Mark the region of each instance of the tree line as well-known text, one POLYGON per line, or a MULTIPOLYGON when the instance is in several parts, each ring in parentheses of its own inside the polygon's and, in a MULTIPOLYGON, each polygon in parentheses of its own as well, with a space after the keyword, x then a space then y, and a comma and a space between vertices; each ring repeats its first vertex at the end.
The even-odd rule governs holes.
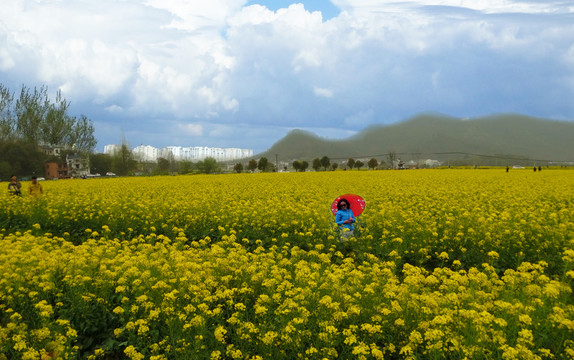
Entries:
POLYGON ((23 85, 18 95, 4 85, 0 83, 0 177, 5 178, 13 174, 23 176, 43 173, 44 163, 48 159, 41 150, 41 146, 57 146, 64 149, 63 156, 67 153, 79 153, 88 154, 92 153, 97 143, 94 134, 94 128, 91 120, 84 115, 74 116, 69 113, 71 103, 63 97, 61 91, 57 91, 53 99, 49 95, 48 90, 45 86, 30 88, 23 85))
MULTIPOLYGON (((262 157, 258 161, 253 159, 249 161, 246 167, 247 171, 253 171, 258 170, 263 172, 278 171, 276 165, 271 164, 266 157, 262 157)), ((328 156, 324 156, 321 158, 312 159, 311 166, 315 171, 319 171, 322 169, 325 171, 329 170, 336 171, 339 167, 339 163, 333 162, 333 164, 328 156)), ((297 172, 305 172, 309 167, 309 162, 302 160, 296 160, 291 163, 293 169, 297 172)), ((349 158, 346 165, 351 171, 354 167, 358 170, 365 166, 364 162, 350 158, 349 158)), ((379 162, 376 158, 371 158, 366 165, 371 169, 375 169, 380 166, 383 167, 387 164, 383 161, 379 162)), ((242 163, 236 163, 233 170, 239 173, 246 169, 242 163)))

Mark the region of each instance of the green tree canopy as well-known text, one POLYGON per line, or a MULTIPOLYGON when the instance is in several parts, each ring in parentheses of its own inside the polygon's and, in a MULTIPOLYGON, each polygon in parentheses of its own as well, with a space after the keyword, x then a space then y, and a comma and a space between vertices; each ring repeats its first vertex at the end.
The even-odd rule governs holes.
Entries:
POLYGON ((355 164, 355 160, 353 158, 349 158, 347 162, 347 166, 348 166, 351 171, 352 169, 353 168, 355 164))
POLYGON ((321 160, 318 158, 316 158, 312 160, 312 167, 315 171, 319 171, 322 165, 321 164, 321 160))
POLYGON ((116 175, 125 176, 131 174, 137 165, 137 161, 133 159, 131 151, 128 145, 124 142, 120 147, 119 151, 112 156, 112 170, 116 175))
POLYGON ((36 145, 30 142, 19 140, 0 142, 0 171, 0 179, 8 179, 13 174, 20 176, 30 176, 34 175, 39 176, 43 176, 44 172, 44 162, 46 158, 44 154, 38 150, 36 145))
POLYGON ((168 174, 170 167, 170 162, 168 159, 161 157, 159 157, 157 161, 158 167, 157 165, 157 169, 158 173, 163 174, 168 174))
POLYGON ((255 171, 253 170, 257 169, 258 163, 256 160, 252 159, 248 162, 248 167, 247 167, 249 171, 255 171))
POLYGON ((330 165, 330 161, 329 157, 325 156, 323 156, 320 161, 321 165, 324 168, 325 172, 330 165))
POLYGON ((19 97, 15 97, 13 93, 6 87, 0 83, 0 140, 4 141, 11 140, 23 140, 36 145, 61 146, 79 152, 92 153, 97 143, 94 134, 93 122, 84 115, 75 118, 69 114, 70 102, 65 99, 60 91, 56 92, 54 100, 50 99, 47 86, 32 89, 22 86, 19 97))
POLYGON ((92 173, 98 173, 104 176, 108 172, 110 172, 112 168, 112 157, 107 154, 94 154, 90 156, 90 169, 92 173))
POLYGON ((258 162, 257 167, 260 171, 264 171, 263 172, 268 170, 269 161, 268 160, 266 157, 261 157, 258 162))
POLYGON ((302 163, 300 162, 302 161, 297 160, 293 162, 292 165, 296 172, 300 171, 302 163))
POLYGON ((210 174, 215 173, 220 171, 220 169, 215 158, 212 157, 208 157, 203 160, 197 163, 197 167, 199 171, 206 174, 210 174))

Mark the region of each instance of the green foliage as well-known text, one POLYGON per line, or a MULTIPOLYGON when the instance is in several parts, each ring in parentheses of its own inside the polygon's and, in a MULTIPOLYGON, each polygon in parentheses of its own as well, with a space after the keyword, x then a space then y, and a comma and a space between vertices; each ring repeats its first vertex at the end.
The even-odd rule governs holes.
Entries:
POLYGON ((301 165, 302 165, 301 161, 297 160, 293 162, 292 165, 295 171, 297 172, 301 170, 301 165))
POLYGON ((321 164, 321 160, 318 158, 314 158, 312 161, 312 167, 315 171, 319 171, 322 165, 321 164))
POLYGON ((0 84, 0 140, 19 139, 39 145, 62 146, 72 149, 77 152, 84 152, 91 153, 97 144, 94 134, 94 128, 91 121, 86 116, 82 115, 78 118, 71 116, 68 112, 70 104, 63 96, 61 90, 57 92, 54 101, 50 100, 47 87, 43 86, 32 90, 23 85, 19 97, 15 98, 8 88, 0 84))
POLYGON ((263 157, 259 159, 257 166, 258 170, 264 172, 268 171, 269 163, 268 159, 265 157, 263 157))
POLYGON ((193 164, 192 162, 187 160, 184 160, 179 162, 179 174, 187 174, 192 172, 193 168, 193 164))
MULTIPOLYGON (((92 153, 97 143, 94 135, 94 128, 91 121, 86 116, 82 115, 78 118, 71 116, 68 112, 70 104, 63 96, 61 92, 57 92, 54 101, 50 99, 47 87, 43 86, 32 90, 23 85, 18 98, 7 88, 0 83, 0 139, 4 150, 0 160, 3 164, 0 171, 5 172, 9 171, 19 175, 43 174, 43 164, 38 164, 46 159, 42 154, 39 148, 40 145, 61 146, 67 149, 72 153, 92 153)), ((66 161, 62 159, 58 162, 66 161)))
POLYGON ((355 164, 355 160, 353 158, 349 158, 347 162, 347 166, 352 170, 352 168, 353 168, 355 164))
POLYGON ((20 176, 30 176, 34 175, 39 176, 43 176, 44 171, 43 166, 46 157, 38 148, 35 144, 29 142, 18 140, 14 140, 0 143, 0 179, 8 179, 13 174, 20 176))
POLYGON ((132 154, 126 142, 124 142, 121 146, 119 151, 112 156, 112 171, 116 174, 120 176, 125 176, 131 174, 137 166, 137 161, 133 159, 132 154))
POLYGON ((243 165, 240 163, 236 163, 234 166, 233 170, 238 173, 241 173, 243 170, 243 165))
POLYGON ((168 159, 161 157, 159 157, 157 161, 158 167, 157 165, 156 173, 159 174, 168 174, 170 167, 170 162, 168 159))
POLYGON ((330 165, 330 161, 329 157, 325 156, 323 156, 320 161, 321 165, 324 168, 325 172, 330 165))
POLYGON ((373 158, 371 158, 368 162, 367 164, 370 169, 375 169, 378 165, 379 164, 377 159, 373 158))
POLYGON ((200 172, 206 174, 210 174, 220 172, 220 168, 218 164, 216 159, 211 157, 207 157, 202 161, 197 162, 197 167, 200 172))
POLYGON ((248 170, 252 172, 253 171, 256 169, 257 169, 258 163, 256 160, 252 159, 251 159, 248 164, 248 170))
POLYGON ((111 171, 112 167, 112 157, 107 154, 91 154, 90 157, 90 168, 93 173, 99 173, 103 175, 111 171))

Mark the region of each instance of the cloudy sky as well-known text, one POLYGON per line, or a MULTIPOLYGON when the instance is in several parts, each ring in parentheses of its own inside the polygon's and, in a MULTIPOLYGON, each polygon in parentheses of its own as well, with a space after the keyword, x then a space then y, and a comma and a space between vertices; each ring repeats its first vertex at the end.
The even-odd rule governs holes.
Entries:
POLYGON ((45 85, 53 95, 59 88, 72 104, 72 115, 87 115, 95 124, 99 152, 107 144, 120 142, 123 134, 132 146, 146 144, 160 147, 169 145, 235 147, 264 151, 294 128, 305 129, 327 138, 344 138, 372 124, 392 124, 429 110, 463 118, 510 112, 574 122, 574 0, 304 0, 300 2, 283 0, 2 0, 0 6, 0 82, 17 93, 23 84, 29 87, 45 85))

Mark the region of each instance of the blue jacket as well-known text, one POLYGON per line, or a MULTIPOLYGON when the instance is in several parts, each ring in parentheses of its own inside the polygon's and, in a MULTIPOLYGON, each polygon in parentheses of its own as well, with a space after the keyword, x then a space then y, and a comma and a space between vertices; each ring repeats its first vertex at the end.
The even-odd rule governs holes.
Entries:
POLYGON ((342 209, 337 211, 335 221, 337 225, 344 227, 350 230, 353 230, 354 228, 353 224, 344 224, 344 221, 349 219, 350 217, 354 224, 355 220, 355 217, 351 209, 342 209))

